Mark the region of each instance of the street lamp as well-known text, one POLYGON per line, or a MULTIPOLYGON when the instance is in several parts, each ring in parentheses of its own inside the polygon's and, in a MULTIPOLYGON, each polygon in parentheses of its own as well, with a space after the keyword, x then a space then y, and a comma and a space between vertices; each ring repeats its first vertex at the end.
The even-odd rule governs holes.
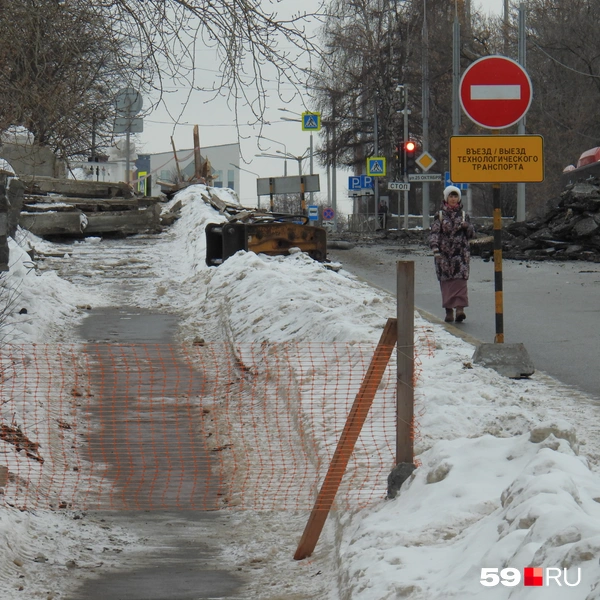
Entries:
MULTIPOLYGON (((288 157, 297 161, 298 161, 299 173, 300 177, 302 174, 302 161, 306 159, 310 154, 310 148, 306 148, 308 149, 303 153, 304 154, 299 156, 295 156, 289 153, 284 153, 279 150, 275 152, 282 155, 287 158, 288 157)), ((312 168, 311 173, 312 175, 312 168)))
POLYGON ((290 153, 285 153, 281 151, 277 150, 275 154, 271 154, 263 153, 254 155, 257 157, 271 158, 284 159, 282 160, 292 159, 298 161, 299 175, 302 176, 302 168, 301 163, 309 156, 305 153, 300 156, 296 156, 290 153))
MULTIPOLYGON (((274 140, 265 136, 261 135, 258 135, 259 139, 264 139, 283 146, 285 152, 287 155, 287 148, 285 144, 276 140, 274 140)), ((287 159, 284 163, 284 176, 287 176, 287 159)))
MULTIPOLYGON (((313 133, 314 132, 310 131, 310 175, 314 174, 313 153, 313 133)), ((282 121, 287 121, 302 122, 302 119, 293 119, 282 117, 282 121)), ((291 111, 285 108, 279 108, 280 111, 295 114, 291 111)), ((313 198, 314 196, 312 192, 310 193, 311 205, 313 202, 313 198)))
MULTIPOLYGON (((336 111, 334 104, 333 113, 333 118, 329 121, 322 121, 321 124, 326 127, 328 137, 331 127, 332 139, 334 153, 331 165, 331 194, 332 206, 334 213, 334 227, 337 231, 337 166, 335 156, 335 149, 337 148, 336 131, 336 111)), ((313 139, 311 130, 310 137, 310 154, 311 158, 310 167, 310 174, 313 174, 313 139)), ((281 117, 282 121, 295 122, 303 122, 298 118, 294 118, 281 117)), ((280 111, 292 114, 298 114, 285 108, 279 108, 280 111)), ((329 181, 328 183, 328 201, 329 199, 329 181)), ((311 191, 311 203, 314 194, 311 191)), ((329 176, 329 166, 328 168, 328 178, 329 176)))
MULTIPOLYGON (((261 178, 259 174, 246 169, 242 168, 237 165, 233 163, 228 163, 232 166, 241 171, 242 171, 255 175, 257 178, 261 178)), ((260 195, 257 194, 257 208, 260 209, 260 195)))

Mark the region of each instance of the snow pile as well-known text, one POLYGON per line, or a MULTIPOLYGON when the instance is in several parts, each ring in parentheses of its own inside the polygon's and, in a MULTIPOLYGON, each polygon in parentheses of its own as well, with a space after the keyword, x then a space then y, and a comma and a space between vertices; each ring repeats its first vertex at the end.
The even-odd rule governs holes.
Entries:
POLYGON ((27 252, 33 248, 39 251, 49 250, 53 247, 34 235, 19 228, 15 237, 19 243, 9 238, 10 259, 9 272, 0 277, 0 300, 3 306, 0 339, 2 343, 18 344, 51 340, 55 342, 68 341, 72 338, 71 332, 66 330, 73 320, 79 316, 86 305, 92 302, 100 301, 98 297, 92 295, 86 290, 73 285, 61 278, 54 272, 39 273, 35 262, 27 252))
MULTIPOLYGON (((588 414, 595 409, 590 399, 539 374, 528 380, 509 380, 488 369, 470 364, 474 348, 419 318, 416 327, 433 330, 437 346, 433 356, 421 355, 421 378, 416 389, 419 436, 415 445, 420 466, 394 501, 382 501, 372 508, 335 516, 338 527, 341 596, 366 599, 479 597, 509 598, 549 598, 552 592, 566 598, 585 598, 600 582, 598 530, 600 526, 600 479, 597 473, 598 447, 588 414), (582 569, 580 585, 553 589, 522 586, 485 588, 480 584, 481 568, 530 567, 568 568, 568 582, 577 581, 578 568, 582 569), (577 455, 581 446, 587 457, 577 455)), ((267 257, 241 252, 216 269, 205 267, 202 225, 211 220, 207 214, 185 205, 177 226, 188 234, 187 259, 195 265, 194 276, 184 281, 202 292, 196 301, 190 298, 191 333, 210 330, 215 340, 225 332, 234 342, 376 341, 387 318, 395 315, 395 299, 366 285, 344 272, 336 273, 298 253, 285 257, 267 257)), ((335 403, 334 392, 319 398, 300 397, 307 414, 321 409, 314 402, 335 403)), ((343 421, 331 425, 339 436, 343 421)))
MULTIPOLYGON (((250 584, 255 598, 295 595, 299 598, 350 598, 363 600, 481 598, 514 600, 596 598, 600 590, 600 445, 595 424, 597 408, 592 399, 538 373, 529 380, 509 380, 471 362, 473 348, 441 327, 416 317, 417 328, 435 340, 432 354, 421 347, 416 399, 418 435, 414 443, 418 468, 394 500, 378 499, 362 510, 334 511, 310 561, 293 562, 293 551, 309 513, 270 515, 270 531, 252 528, 253 543, 231 541, 230 562, 252 563, 258 551, 261 566, 250 584), (545 586, 484 587, 480 582, 482 570, 527 567, 566 569, 572 587, 545 579, 545 586)), ((336 409, 336 382, 362 374, 348 366, 346 355, 305 368, 293 357, 306 343, 375 344, 387 319, 395 315, 395 299, 342 271, 335 272, 297 252, 289 256, 269 257, 240 252, 217 268, 205 266, 204 225, 225 220, 200 198, 205 186, 191 186, 174 197, 182 201, 181 218, 144 250, 152 254, 154 295, 147 286, 135 292, 138 305, 182 314, 181 338, 224 342, 245 361, 244 346, 274 347, 274 361, 278 344, 294 345, 287 366, 297 385, 289 404, 300 407, 297 433, 305 439, 318 439, 311 429, 327 425, 329 434, 312 448, 321 457, 330 453, 344 425, 345 411, 336 409), (314 381, 322 392, 314 394, 314 381)), ((23 339, 61 339, 56 322, 66 324, 80 316, 76 305, 87 293, 50 273, 38 277, 16 249, 17 262, 7 279, 23 292, 18 305, 29 308, 25 317, 7 312, 14 334, 22 331, 23 339)), ((5 539, 48 532, 67 525, 61 515, 27 515, 35 524, 12 524, 13 510, 1 510, 0 535, 5 539)), ((3 573, 14 583, 14 554, 33 553, 30 536, 22 552, 5 547, 1 556, 3 573)), ((366 460, 379 455, 381 440, 376 434, 361 449, 366 460)), ((250 512, 235 516, 239 533, 259 518, 250 512)), ((394 376, 380 388, 377 396, 394 393, 394 376)), ((264 432, 269 432, 276 412, 265 410, 264 432)), ((265 407, 269 408, 271 390, 265 376, 265 407)), ((78 531, 64 529, 69 539, 80 540, 78 531)), ((262 377, 267 365, 258 365, 257 375, 262 377)), ((77 245, 68 260, 78 260, 77 245)), ((38 542, 48 550, 51 539, 38 542)), ((384 491, 386 480, 375 482, 384 491)), ((258 480, 255 495, 263 493, 258 480)), ((376 409, 370 418, 380 419, 376 409)), ((13 451, 2 444, 6 455, 13 451)))

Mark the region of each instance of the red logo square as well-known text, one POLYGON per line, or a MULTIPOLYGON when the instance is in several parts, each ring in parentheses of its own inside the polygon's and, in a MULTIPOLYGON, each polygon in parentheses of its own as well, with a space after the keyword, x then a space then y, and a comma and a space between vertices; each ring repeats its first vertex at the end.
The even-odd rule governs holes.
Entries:
POLYGON ((526 567, 524 570, 524 586, 543 586, 543 568, 526 567))

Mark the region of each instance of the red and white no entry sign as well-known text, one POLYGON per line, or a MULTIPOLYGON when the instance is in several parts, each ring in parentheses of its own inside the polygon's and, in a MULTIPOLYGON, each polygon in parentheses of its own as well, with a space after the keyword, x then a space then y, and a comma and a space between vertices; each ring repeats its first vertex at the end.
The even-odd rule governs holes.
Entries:
POLYGON ((460 84, 460 99, 463 109, 470 119, 480 126, 491 129, 501 129, 509 127, 521 119, 526 113, 532 101, 532 87, 530 79, 526 71, 514 60, 501 56, 488 56, 480 59, 471 64, 463 74, 460 84))

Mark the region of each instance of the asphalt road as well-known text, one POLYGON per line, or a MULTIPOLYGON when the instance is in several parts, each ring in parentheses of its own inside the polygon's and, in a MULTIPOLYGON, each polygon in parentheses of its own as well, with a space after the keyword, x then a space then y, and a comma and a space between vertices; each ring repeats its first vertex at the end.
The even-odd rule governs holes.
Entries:
MULTIPOLYGON (((505 343, 523 343, 537 369, 600 399, 600 264, 584 262, 528 262, 504 260, 502 265, 504 296, 504 325, 505 343)), ((431 254, 421 246, 405 246, 392 242, 372 245, 357 246, 349 250, 329 249, 328 254, 330 260, 340 262, 344 269, 389 292, 396 294, 396 262, 403 260, 415 261, 415 305, 443 319, 439 284, 436 278, 431 254)), ((470 307, 466 310, 467 321, 453 326, 480 341, 494 343, 495 328, 494 262, 484 262, 480 257, 472 257, 469 290, 470 307)))

